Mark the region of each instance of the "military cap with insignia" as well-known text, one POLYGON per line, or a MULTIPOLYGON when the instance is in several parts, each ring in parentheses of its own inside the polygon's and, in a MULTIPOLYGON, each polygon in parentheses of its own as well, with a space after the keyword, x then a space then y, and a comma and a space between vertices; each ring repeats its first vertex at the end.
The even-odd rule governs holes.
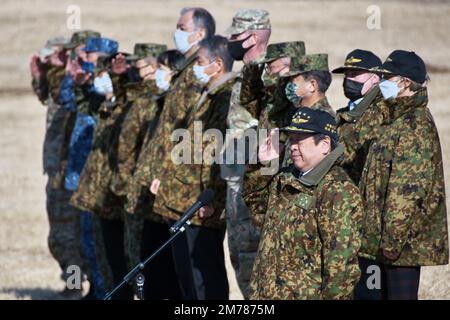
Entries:
POLYGON ((303 41, 294 41, 290 42, 285 42, 272 44, 268 45, 265 57, 262 62, 267 63, 271 62, 277 59, 285 57, 299 57, 305 55, 305 45, 303 41))
POLYGON ((311 54, 298 57, 293 57, 291 60, 290 71, 285 74, 281 75, 281 77, 291 77, 296 76, 300 74, 312 71, 329 71, 328 66, 328 55, 320 53, 321 54, 311 54))
POLYGON ((231 35, 235 35, 240 34, 246 31, 253 30, 259 30, 270 29, 271 27, 269 16, 269 14, 266 10, 258 9, 240 9, 234 16, 232 21, 232 25, 226 30, 226 34, 231 35))
POLYGON ((86 42, 88 38, 96 38, 101 37, 101 34, 98 32, 90 30, 86 30, 82 31, 78 31, 74 33, 73 34, 69 43, 65 44, 64 47, 66 49, 72 49, 76 47, 81 44, 86 42))
POLYGON ((353 71, 351 70, 360 71, 372 71, 380 67, 382 63, 379 57, 373 53, 369 51, 359 49, 355 49, 348 54, 345 61, 344 66, 334 69, 331 73, 343 73, 347 71, 353 71))
POLYGON ((167 47, 166 45, 151 43, 136 43, 134 47, 134 50, 133 55, 128 56, 126 59, 128 61, 134 61, 142 59, 149 57, 158 57, 162 52, 167 51, 167 47))
POLYGON ((415 52, 411 52, 402 50, 394 50, 388 57, 381 67, 376 70, 377 73, 389 75, 396 75, 404 77, 409 79, 422 85, 427 79, 427 74, 426 67, 424 62, 415 52))
POLYGON ((280 131, 290 133, 309 133, 314 134, 321 133, 330 136, 333 140, 337 141, 338 138, 337 133, 337 127, 335 119, 327 112, 321 110, 304 107, 300 107, 294 115, 289 126, 280 129, 280 131))

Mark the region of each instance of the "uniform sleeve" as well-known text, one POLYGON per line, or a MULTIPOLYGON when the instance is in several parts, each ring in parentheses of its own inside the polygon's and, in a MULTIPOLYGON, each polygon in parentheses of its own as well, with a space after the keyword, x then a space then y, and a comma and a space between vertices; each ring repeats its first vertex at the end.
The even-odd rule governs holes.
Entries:
POLYGON ((426 196, 426 192, 429 188, 429 184, 433 182, 433 137, 430 137, 430 132, 421 132, 420 135, 409 132, 404 132, 400 138, 393 157, 391 165, 391 172, 387 192, 384 214, 383 228, 384 230, 382 238, 381 248, 390 253, 399 254, 408 238, 412 226, 420 208, 420 203, 426 196))
POLYGON ((322 242, 322 299, 351 299, 354 287, 360 276, 358 264, 357 255, 360 245, 359 229, 363 214, 363 210, 362 201, 358 189, 348 181, 337 182, 322 191, 323 197, 320 203, 318 221, 319 232, 322 242))
POLYGON ((257 102, 263 95, 264 85, 261 79, 263 68, 263 64, 250 64, 243 67, 242 76, 242 81, 240 93, 240 101, 242 106, 250 113, 253 118, 258 119, 260 114, 260 107, 257 102))
MULTIPOLYGON (((241 103, 241 93, 242 79, 238 79, 234 85, 233 88, 230 100, 230 107, 227 119, 228 128, 233 129, 242 130, 242 132, 252 127, 256 127, 258 124, 258 120, 253 116, 251 112, 246 109, 241 103)), ((248 102, 247 107, 251 104, 255 104, 257 101, 253 101, 249 103, 248 102)))
MULTIPOLYGON (((219 139, 214 134, 204 140, 203 147, 204 156, 212 157, 209 159, 202 158, 201 173, 202 184, 204 189, 209 188, 213 189, 215 192, 213 207, 222 209, 225 208, 226 194, 226 182, 220 177, 220 167, 217 161, 212 162, 204 160, 213 160, 212 156, 213 152, 217 160, 220 155, 221 146, 224 142, 216 139, 219 139)), ((210 108, 212 114, 207 123, 204 123, 204 129, 207 133, 209 129, 213 129, 216 134, 220 133, 220 137, 225 137, 226 127, 226 118, 228 111, 231 91, 227 90, 215 96, 211 103, 210 108)))
POLYGON ((260 190, 250 193, 244 196, 244 200, 249 210, 254 225, 260 228, 264 225, 265 217, 268 208, 268 204, 271 192, 274 190, 276 183, 276 176, 273 181, 264 188, 260 190))

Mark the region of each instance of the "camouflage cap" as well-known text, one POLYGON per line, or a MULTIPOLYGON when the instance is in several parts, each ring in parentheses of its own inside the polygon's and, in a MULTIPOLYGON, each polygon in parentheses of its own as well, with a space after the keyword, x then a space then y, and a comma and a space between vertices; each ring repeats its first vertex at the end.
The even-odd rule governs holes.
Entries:
POLYGON ((163 52, 168 50, 166 45, 151 43, 136 43, 134 47, 134 53, 126 58, 127 61, 134 61, 148 57, 156 57, 163 52))
POLYGON ((231 35, 237 35, 249 30, 258 30, 271 29, 269 14, 266 10, 260 9, 242 9, 235 14, 233 18, 232 25, 226 30, 226 34, 231 35))
POLYGON ((292 41, 294 42, 289 42, 277 43, 268 45, 265 57, 262 62, 267 63, 280 58, 289 56, 290 57, 299 57, 305 55, 305 45, 303 41, 292 41))
POLYGON ((55 36, 57 37, 53 37, 47 40, 45 47, 49 47, 58 46, 66 45, 69 41, 67 38, 59 36, 55 36))
POLYGON ((298 57, 294 57, 291 60, 290 71, 287 73, 282 75, 282 77, 290 77, 294 76, 311 71, 329 71, 328 64, 328 54, 311 54, 298 57))
POLYGON ((47 40, 46 44, 39 52, 39 56, 42 62, 45 58, 46 58, 54 53, 58 50, 58 47, 63 46, 69 42, 66 38, 57 36, 59 37, 53 37, 47 40))
POLYGON ((68 49, 72 49, 83 43, 85 43, 88 38, 97 38, 101 36, 102 35, 98 32, 90 30, 83 30, 85 31, 80 31, 73 33, 70 42, 65 45, 64 48, 68 49))

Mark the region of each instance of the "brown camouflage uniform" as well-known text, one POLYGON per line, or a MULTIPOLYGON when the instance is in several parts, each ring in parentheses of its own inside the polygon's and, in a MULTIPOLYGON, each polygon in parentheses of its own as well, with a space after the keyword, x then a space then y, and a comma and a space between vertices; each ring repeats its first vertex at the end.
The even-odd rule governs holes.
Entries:
MULTIPOLYGON (((170 139, 172 132, 176 129, 182 127, 187 116, 192 110, 199 98, 201 93, 202 87, 196 79, 193 73, 193 67, 197 54, 195 53, 190 57, 180 66, 177 74, 172 81, 172 85, 170 90, 165 96, 164 106, 159 115, 159 119, 154 119, 149 125, 150 129, 144 140, 144 145, 141 150, 132 179, 127 187, 127 203, 125 207, 127 212, 138 214, 145 218, 158 222, 163 222, 160 215, 156 215, 152 212, 153 198, 149 191, 149 187, 155 177, 161 177, 164 170, 161 160, 171 153, 173 143, 170 139)), ((159 104, 155 104, 150 105, 156 108, 159 104)))
POLYGON ((121 120, 116 122, 114 131, 111 138, 109 153, 109 162, 112 172, 111 180, 109 184, 109 190, 117 200, 117 210, 121 210, 124 221, 124 243, 130 267, 135 266, 140 260, 140 247, 143 223, 143 219, 140 216, 127 214, 124 208, 126 200, 127 184, 129 179, 133 176, 134 168, 142 146, 144 138, 149 129, 149 125, 162 107, 157 105, 163 101, 157 94, 157 88, 154 81, 149 81, 138 85, 134 85, 132 89, 127 90, 127 101, 129 108, 123 112, 121 120))
MULTIPOLYGON (((213 189, 215 193, 214 201, 211 206, 215 209, 215 213, 212 217, 201 219, 196 214, 191 221, 193 225, 216 228, 225 228, 225 221, 220 219, 220 214, 225 207, 226 189, 225 183, 220 177, 220 167, 217 163, 209 164, 205 163, 205 159, 201 156, 201 164, 196 164, 190 156, 192 164, 174 164, 171 157, 171 149, 169 149, 163 161, 163 169, 161 176, 156 176, 162 181, 156 196, 153 209, 155 213, 174 220, 178 220, 181 214, 189 208, 203 190, 209 188, 213 189)), ((202 123, 204 135, 207 129, 217 129, 224 137, 226 128, 226 117, 228 113, 229 103, 232 88, 234 84, 236 75, 230 73, 225 75, 214 84, 203 91, 202 95, 185 121, 187 130, 190 134, 190 144, 197 149, 194 145, 194 131, 195 123, 202 123)), ((202 149, 205 154, 208 149, 213 147, 214 143, 207 140, 202 142, 202 149)), ((218 145, 215 149, 218 155, 218 145)))
POLYGON ((362 202, 357 188, 345 172, 337 163, 339 158, 343 153, 343 146, 338 146, 315 168, 299 178, 297 170, 291 165, 274 177, 269 187, 261 191, 259 195, 249 195, 246 199, 252 214, 261 217, 254 219, 264 223, 260 242, 251 280, 250 299, 351 299, 354 287, 360 276, 357 255, 360 245, 359 230, 362 217, 362 202))
POLYGON ((378 104, 380 108, 387 108, 387 117, 383 120, 378 138, 371 143, 359 185, 364 202, 365 216, 362 237, 361 256, 371 259, 379 259, 384 263, 396 266, 419 266, 448 264, 449 258, 446 202, 441 148, 438 133, 432 115, 427 107, 428 97, 426 88, 422 88, 412 96, 393 99, 387 101, 381 100, 378 104), (394 255, 399 254, 398 260, 392 261, 383 257, 381 250, 394 255))

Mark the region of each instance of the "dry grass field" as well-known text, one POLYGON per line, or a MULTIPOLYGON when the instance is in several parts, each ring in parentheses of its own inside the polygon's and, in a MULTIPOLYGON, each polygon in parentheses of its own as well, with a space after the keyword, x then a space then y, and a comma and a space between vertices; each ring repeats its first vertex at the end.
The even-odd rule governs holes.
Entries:
MULTIPOLYGON (((42 147, 45 123, 45 109, 33 95, 30 88, 29 57, 45 44, 46 39, 55 35, 69 36, 73 30, 66 29, 67 5, 76 4, 81 10, 81 28, 100 30, 102 35, 119 40, 121 50, 131 51, 135 42, 161 42, 173 47, 172 36, 180 9, 186 6, 204 6, 215 16, 219 35, 227 28, 234 13, 241 8, 264 8, 270 12, 273 30, 271 42, 303 40, 309 53, 329 53, 330 68, 340 65, 349 51, 356 48, 371 49, 383 59, 393 50, 398 48, 416 51, 428 64, 432 80, 429 84, 430 106, 440 133, 443 151, 447 190, 447 205, 450 209, 450 33, 450 3, 445 1, 239 1, 226 0, 190 1, 98 0, 94 1, 60 0, 25 1, 2 0, 0 6, 0 218, 0 299, 59 299, 58 293, 64 286, 59 277, 58 267, 48 251, 46 240, 48 228, 45 206, 45 188, 46 178, 42 173, 42 147), (381 11, 381 29, 369 30, 366 24, 369 14, 366 10, 370 5, 377 5, 381 11)), ((420 291, 420 299, 450 299, 450 266, 423 268, 420 291)), ((332 105, 337 108, 345 103, 341 85, 343 79, 335 77, 329 91, 329 99, 332 105)), ((231 298, 241 298, 230 269, 231 298)))

